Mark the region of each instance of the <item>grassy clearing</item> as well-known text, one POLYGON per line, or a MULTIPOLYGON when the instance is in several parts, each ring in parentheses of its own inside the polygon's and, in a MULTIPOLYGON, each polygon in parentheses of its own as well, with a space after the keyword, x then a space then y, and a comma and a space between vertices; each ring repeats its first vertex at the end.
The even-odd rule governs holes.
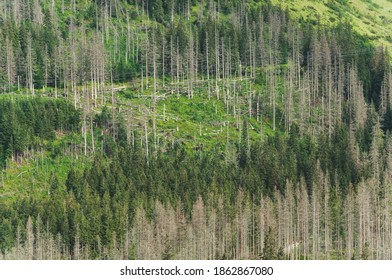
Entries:
POLYGON ((328 25, 332 25, 340 19, 346 20, 352 23, 355 30, 361 34, 367 36, 377 45, 392 46, 392 0, 344 0, 334 1, 326 0, 322 1, 304 0, 295 0, 282 2, 277 0, 272 0, 272 3, 289 9, 291 15, 296 18, 300 18, 315 22, 319 21, 323 24, 328 25))
MULTIPOLYGON (((152 121, 155 116, 158 141, 170 143, 174 141, 180 142, 190 149, 194 149, 202 145, 205 148, 209 149, 224 146, 228 139, 237 143, 241 136, 241 131, 242 121, 244 117, 249 118, 250 128, 250 136, 252 140, 260 140, 264 134, 273 134, 268 121, 263 124, 263 129, 260 128, 260 121, 256 121, 256 115, 248 116, 249 107, 246 94, 242 92, 238 92, 237 101, 235 106, 236 114, 234 114, 233 101, 233 96, 228 97, 224 95, 223 84, 222 80, 218 83, 220 90, 219 100, 214 92, 208 93, 208 87, 205 82, 199 81, 198 85, 195 85, 193 89, 194 93, 193 97, 189 99, 183 89, 178 92, 169 86, 164 89, 161 86, 157 93, 158 99, 154 113, 152 106, 152 82, 149 87, 140 91, 140 87, 129 88, 120 92, 116 96, 117 100, 115 106, 120 106, 123 111, 128 110, 128 116, 133 127, 142 135, 146 134, 143 130, 146 123, 148 127, 149 134, 152 133, 152 121), (225 98, 229 98, 232 100, 225 103, 225 98), (240 111, 240 117, 237 116, 240 111)), ((255 91, 261 92, 261 89, 253 86, 255 91)), ((215 86, 215 82, 211 80, 211 85, 215 86)), ((163 81, 158 81, 159 86, 163 81)))
MULTIPOLYGON (((65 183, 69 170, 73 167, 80 170, 91 163, 91 157, 84 157, 82 151, 82 138, 80 134, 64 134, 58 131, 56 139, 43 141, 42 146, 26 152, 24 156, 15 160, 11 158, 7 160, 6 169, 0 171, 0 203, 11 203, 23 197, 40 198, 48 196, 51 183, 56 176, 59 183, 60 191, 65 192, 65 183)), ((15 95, 15 98, 27 98, 19 96, 15 95)))
MULTIPOLYGON (((213 91, 209 96, 205 83, 201 82, 194 86, 194 97, 189 99, 182 88, 178 94, 170 86, 162 87, 162 80, 158 81, 159 87, 157 95, 161 97, 157 101, 155 111, 152 106, 153 81, 149 82, 149 86, 141 90, 140 81, 136 80, 136 87, 128 87, 124 90, 115 93, 113 103, 110 92, 106 93, 104 98, 99 97, 97 106, 94 110, 94 114, 99 114, 104 106, 108 107, 110 111, 121 112, 126 124, 144 140, 146 124, 150 142, 153 138, 153 118, 156 122, 157 137, 158 143, 169 144, 177 141, 189 150, 199 150, 219 152, 224 152, 227 141, 238 144, 241 140, 243 119, 247 118, 249 122, 249 136, 252 141, 259 141, 266 135, 270 135, 274 133, 269 119, 265 118, 262 130, 255 116, 249 117, 247 95, 243 92, 238 92, 236 105, 237 116, 234 115, 233 104, 229 106, 224 102, 223 80, 218 83, 220 94, 219 100, 213 91)), ((6 169, 0 172, 0 201, 9 203, 21 197, 28 197, 41 198, 49 195, 51 177, 55 175, 60 183, 60 187, 65 191, 65 180, 70 169, 74 167, 80 170, 91 163, 91 158, 83 156, 83 138, 81 133, 63 135, 59 133, 55 139, 42 143, 42 147, 28 153, 24 158, 17 161, 8 160, 6 169)), ((12 98, 35 98, 23 93, 11 94, 12 98)), ((99 145, 100 130, 95 130, 95 145, 99 145)), ((36 96, 45 96, 41 98, 49 98, 47 92, 37 92, 36 96)), ((87 143, 91 145, 91 135, 87 136, 87 143)), ((73 102, 73 96, 68 96, 71 105, 73 102)), ((253 85, 254 89, 261 93, 261 89, 253 85)), ((239 82, 244 90, 243 82, 239 82)), ((60 98, 68 98, 59 94, 60 98)))
POLYGON ((64 183, 67 177, 68 172, 72 167, 80 169, 89 164, 89 160, 83 157, 76 158, 73 156, 67 156, 63 155, 53 159, 48 152, 37 152, 29 159, 25 159, 21 162, 17 162, 9 161, 6 169, 1 171, 0 186, 0 203, 3 202, 9 203, 23 197, 41 198, 47 196, 49 192, 51 177, 54 173, 60 183, 60 189, 65 190, 64 183))

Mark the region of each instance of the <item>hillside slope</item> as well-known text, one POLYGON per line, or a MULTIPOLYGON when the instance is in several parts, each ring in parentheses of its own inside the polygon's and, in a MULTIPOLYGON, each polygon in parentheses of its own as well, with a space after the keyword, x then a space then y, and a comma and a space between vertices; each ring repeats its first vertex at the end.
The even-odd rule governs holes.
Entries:
MULTIPOLYGON (((273 5, 268 1, 101 0, 97 1, 6 0, 0 9, 0 88, 3 93, 0 100, 0 258, 15 259, 392 259, 392 227, 392 74, 389 53, 377 46, 389 37, 368 36, 366 28, 360 29, 365 20, 365 6, 344 1, 286 1, 273 5), (298 250, 286 250, 294 243, 300 243, 298 250)), ((388 17, 384 8, 373 5, 375 15, 388 17)))
POLYGON ((319 21, 325 25, 330 26, 341 20, 351 22, 355 30, 361 34, 366 36, 377 45, 392 46, 392 1, 388 0, 338 0, 325 0, 321 1, 309 0, 294 0, 286 1, 272 0, 271 2, 276 5, 280 5, 284 8, 289 8, 290 15, 298 19, 308 20, 316 22, 319 21))

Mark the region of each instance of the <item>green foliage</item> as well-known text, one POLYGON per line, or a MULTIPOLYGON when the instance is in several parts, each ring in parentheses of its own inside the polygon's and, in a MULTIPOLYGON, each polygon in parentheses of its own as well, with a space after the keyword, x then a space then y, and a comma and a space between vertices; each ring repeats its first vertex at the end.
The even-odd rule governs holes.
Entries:
POLYGON ((278 247, 276 243, 276 235, 271 227, 269 227, 264 240, 264 245, 263 250, 262 259, 267 260, 278 260, 282 253, 280 252, 283 250, 278 249, 278 247))
MULTIPOLYGON (((294 26, 285 10, 272 6, 270 2, 248 1, 243 8, 235 1, 222 1, 217 17, 207 13, 208 5, 215 4, 212 0, 204 5, 190 0, 191 8, 183 1, 149 0, 142 3, 146 16, 129 1, 119 1, 128 9, 125 17, 115 4, 109 16, 105 1, 79 1, 75 12, 68 9, 62 10, 57 2, 55 15, 46 8, 42 25, 31 14, 19 24, 5 17, 0 23, 0 51, 6 50, 3 42, 10 39, 14 56, 15 75, 10 80, 5 64, 0 65, 0 79, 5 91, 18 89, 17 80, 24 86, 28 84, 31 69, 34 88, 53 87, 62 94, 81 99, 91 131, 80 134, 80 112, 62 98, 57 99, 4 96, 0 98, 0 163, 12 176, 6 178, 16 194, 0 206, 0 250, 4 252, 15 245, 18 224, 25 224, 30 216, 42 221, 52 235, 61 235, 63 249, 74 257, 74 248, 79 244, 95 258, 107 258, 101 247, 115 246, 113 240, 123 240, 135 224, 136 213, 142 208, 148 222, 155 219, 155 202, 159 201, 177 210, 181 207, 187 223, 192 223, 194 206, 200 197, 207 204, 207 217, 219 200, 230 222, 238 218, 234 206, 241 193, 245 198, 243 204, 261 205, 261 197, 270 198, 274 211, 278 211, 279 196, 290 193, 285 186, 291 181, 297 193, 304 191, 304 202, 317 195, 322 174, 329 180, 328 216, 322 223, 334 223, 331 235, 334 243, 347 233, 339 222, 343 214, 344 202, 352 185, 355 190, 360 181, 373 175, 365 171, 356 153, 366 158, 374 141, 374 128, 378 123, 382 84, 390 66, 388 52, 371 46, 369 39, 354 32, 354 26, 347 21, 338 21, 334 27, 321 26, 320 21, 310 19, 294 26), (319 130, 325 127, 325 78, 323 74, 330 66, 323 55, 317 62, 312 60, 320 42, 331 49, 330 63, 335 64, 341 56, 344 69, 355 66, 359 82, 363 87, 369 107, 364 127, 355 127, 352 140, 352 93, 345 82, 340 94, 343 121, 332 122, 331 134, 319 130), (282 125, 289 114, 284 73, 288 73, 293 62, 290 56, 298 51, 299 80, 295 82, 294 104, 300 97, 296 90, 302 90, 315 68, 321 70, 311 82, 320 85, 309 90, 309 108, 292 107, 292 124, 282 125), (110 75, 110 82, 132 86, 115 94, 109 103, 104 89, 91 112, 88 108, 90 94, 70 96, 70 89, 79 94, 98 83, 102 91, 110 75), (277 128, 271 129, 272 110, 268 71, 275 77, 273 92, 276 96, 277 128), (152 77, 155 73, 159 99, 152 110, 152 77), (30 163, 21 164, 28 150, 42 150, 30 163), (81 156, 83 136, 89 148, 94 139, 94 152, 85 150, 88 157, 81 156), (158 68, 154 74, 151 59, 156 56, 158 68), (193 98, 184 97, 193 82, 193 98), (224 65, 226 73, 217 75, 218 64, 224 65), (293 32, 298 32, 298 42, 293 42, 291 36, 293 32), (190 69, 193 62, 195 77, 191 82, 190 69), (303 110, 313 111, 299 120, 303 110), (359 152, 349 145, 358 142, 359 152), (111 23, 102 26, 103 19, 111 23), (297 190, 303 184, 307 190, 297 190), (39 179, 42 169, 46 175, 39 179), (91 47, 86 42, 95 42, 91 47)), ((286 259, 283 248, 278 245, 275 228, 268 225, 261 254, 263 259, 286 259)), ((172 259, 175 255, 175 244, 169 235, 163 241, 162 259, 172 259)), ((327 6, 340 15, 345 14, 347 1, 326 1, 327 6)), ((392 128, 392 114, 389 102, 381 126, 386 132, 392 128)), ((129 258, 136 258, 137 252, 134 244, 128 248, 129 258)), ((367 244, 361 252, 361 258, 367 259, 371 253, 367 244)), ((229 251, 216 256, 229 259, 229 251)), ((38 96, 54 90, 37 90, 38 96)), ((12 56, 0 54, 1 62, 12 56)), ((331 79, 337 84, 337 72, 331 79)))
MULTIPOLYGON (((51 175, 49 181, 49 198, 23 198, 9 206, 10 213, 15 211, 24 215, 3 214, 14 225, 22 217, 41 215, 43 224, 48 224, 53 235, 62 234, 66 246, 72 248, 77 224, 81 235, 81 246, 87 247, 98 257, 100 256, 96 246, 98 237, 102 246, 110 245, 114 237, 120 239, 127 230, 126 225, 132 226, 135 212, 140 207, 144 208, 149 219, 154 219, 153 201, 159 200, 174 207, 182 203, 186 217, 191 218, 193 206, 199 197, 206 201, 210 199, 210 195, 222 197, 224 206, 231 207, 240 190, 247 192, 256 204, 261 194, 274 197, 274 190, 277 189, 284 193, 287 179, 298 183, 304 175, 311 189, 316 176, 315 171, 316 161, 321 159, 321 165, 329 167, 329 153, 325 159, 310 138, 303 139, 294 134, 289 137, 284 135, 269 137, 264 143, 251 143, 249 149, 252 151, 248 157, 248 145, 245 120, 241 145, 237 149, 236 153, 246 158, 237 168, 231 163, 223 164, 220 154, 204 151, 202 157, 192 151, 188 151, 181 143, 166 147, 166 151, 154 155, 150 153, 146 162, 146 153, 138 147, 124 145, 119 142, 110 142, 111 151, 103 150, 104 156, 97 153, 91 166, 83 169, 70 168, 68 174, 64 180, 66 193, 55 173, 51 175), (64 209, 55 209, 58 204, 64 205, 64 209)), ((263 259, 285 258, 284 254, 275 241, 275 234, 270 227, 264 241, 263 259)), ((173 257, 172 244, 167 241, 163 258, 173 257)), ((335 143, 345 147, 345 138, 336 137, 335 143)), ((7 240, 11 240, 16 231, 14 227, 11 232, 4 235, 7 240)), ((342 172, 341 177, 347 170, 337 162, 333 164, 342 172)), ((343 150, 335 146, 335 150, 343 154, 343 150)), ((349 159, 349 154, 343 156, 349 159)), ((3 227, 10 227, 4 223, 3 227)), ((138 138, 135 143, 140 143, 138 138)), ((342 202, 337 201, 337 206, 342 202)))
POLYGON ((62 100, 53 100, 41 98, 30 99, 24 98, 18 98, 14 101, 8 97, 1 97, 0 102, 0 159, 3 159, 0 163, 1 167, 5 167, 6 158, 13 157, 17 160, 21 157, 26 150, 37 147, 44 140, 54 140, 56 131, 68 132, 78 130, 79 126, 79 112, 69 105, 69 103, 62 100))

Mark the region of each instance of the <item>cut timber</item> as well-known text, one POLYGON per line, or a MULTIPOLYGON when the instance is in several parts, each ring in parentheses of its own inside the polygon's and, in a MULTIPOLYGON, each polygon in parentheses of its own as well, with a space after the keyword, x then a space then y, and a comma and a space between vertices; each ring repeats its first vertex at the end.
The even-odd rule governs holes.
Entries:
POLYGON ((124 86, 120 86, 122 87, 116 87, 112 89, 114 93, 115 92, 116 92, 124 90, 128 87, 124 86))

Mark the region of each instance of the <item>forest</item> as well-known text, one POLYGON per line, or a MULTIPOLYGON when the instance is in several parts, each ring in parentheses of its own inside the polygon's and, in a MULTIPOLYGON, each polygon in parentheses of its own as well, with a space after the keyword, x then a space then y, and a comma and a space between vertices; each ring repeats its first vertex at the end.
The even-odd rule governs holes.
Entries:
MULTIPOLYGON (((290 6, 267 0, 94 0, 3 0, 0 7, 0 259, 56 259, 69 260, 92 259, 202 259, 304 259, 392 259, 392 60, 388 50, 391 37, 365 33, 343 15, 349 8, 347 1, 326 1, 325 6, 331 13, 330 18, 303 16, 290 6)), ((378 1, 351 1, 368 3, 374 11, 392 12, 392 4, 377 8, 378 1)), ((386 24, 392 21, 392 14, 387 18, 381 15, 386 24)))

